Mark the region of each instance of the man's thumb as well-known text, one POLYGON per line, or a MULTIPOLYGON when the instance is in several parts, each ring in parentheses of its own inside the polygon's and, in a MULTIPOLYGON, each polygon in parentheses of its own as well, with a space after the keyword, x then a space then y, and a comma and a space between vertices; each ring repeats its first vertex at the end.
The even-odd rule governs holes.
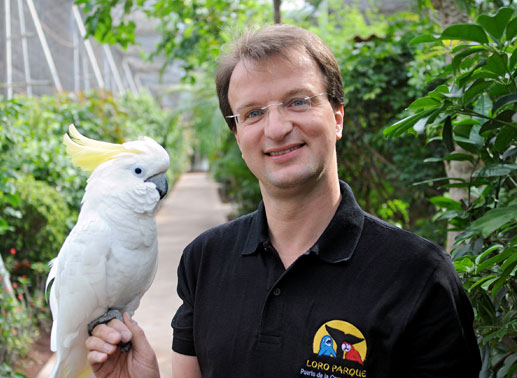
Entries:
POLYGON ((139 349, 143 347, 149 348, 150 346, 147 340, 143 330, 136 321, 132 319, 128 313, 123 314, 125 324, 129 329, 132 335, 132 340, 133 348, 139 349))

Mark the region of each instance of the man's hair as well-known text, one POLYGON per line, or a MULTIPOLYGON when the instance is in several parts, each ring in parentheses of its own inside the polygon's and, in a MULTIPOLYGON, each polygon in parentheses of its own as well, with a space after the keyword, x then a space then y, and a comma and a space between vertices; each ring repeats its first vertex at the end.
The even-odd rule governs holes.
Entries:
POLYGON ((288 60, 291 51, 299 51, 311 57, 321 70, 329 100, 334 109, 344 103, 344 97, 343 86, 339 66, 334 55, 326 44, 315 34, 302 28, 290 25, 280 24, 282 25, 270 25, 255 31, 246 31, 234 43, 230 51, 221 57, 216 75, 216 87, 219 100, 219 107, 230 129, 235 132, 236 127, 235 118, 225 118, 233 113, 228 98, 228 91, 231 76, 236 66, 240 61, 247 60, 254 62, 260 62, 272 56, 280 56, 288 60))

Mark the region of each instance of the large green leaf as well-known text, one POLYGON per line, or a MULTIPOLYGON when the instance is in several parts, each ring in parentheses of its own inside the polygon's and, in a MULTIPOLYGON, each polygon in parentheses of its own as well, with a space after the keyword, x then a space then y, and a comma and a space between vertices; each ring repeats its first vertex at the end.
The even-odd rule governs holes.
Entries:
POLYGON ((508 23, 506 31, 506 37, 507 41, 511 41, 517 34, 517 17, 515 17, 508 23))
POLYGON ((477 18, 476 22, 480 25, 493 37, 497 40, 500 40, 503 34, 508 23, 514 12, 512 8, 507 7, 499 9, 496 15, 492 16, 486 15, 481 15, 477 18))
MULTIPOLYGON (((515 66, 517 62, 517 47, 513 52, 510 58, 509 65, 509 69, 512 70, 515 66)), ((517 18, 516 19, 517 21, 517 18)))
POLYGON ((464 256, 460 258, 459 258, 454 261, 454 266, 457 272, 459 273, 463 273, 472 271, 474 267, 474 263, 472 261, 469 256, 464 256))
MULTIPOLYGON (((492 297, 495 298, 498 292, 505 284, 509 283, 508 279, 514 272, 517 265, 517 254, 514 254, 508 258, 503 265, 505 266, 502 273, 494 285, 492 292, 492 297)), ((504 335, 504 330, 500 330, 502 331, 502 335, 504 335)))
POLYGON ((490 98, 487 93, 483 93, 478 99, 478 100, 474 108, 474 111, 480 114, 487 116, 489 116, 492 110, 492 102, 490 98))
POLYGON ((501 153, 505 151, 510 145, 517 135, 517 129, 513 128, 509 126, 504 126, 499 132, 495 138, 494 147, 496 151, 501 153))
MULTIPOLYGON (((503 366, 498 372, 498 377, 515 377, 514 373, 517 372, 517 354, 515 351, 514 353, 505 358, 503 366)), ((510 320, 506 321, 502 321, 507 324, 510 323, 510 320)), ((516 323, 513 319, 512 323, 516 323)))
POLYGON ((488 237, 491 233, 495 231, 501 227, 505 224, 517 220, 517 206, 509 206, 507 207, 503 207, 492 209, 487 212, 480 218, 471 223, 470 229, 474 229, 481 230, 483 237, 488 237))
POLYGON ((482 134, 491 130, 498 129, 499 129, 505 126, 506 125, 502 122, 510 122, 512 121, 512 117, 515 112, 512 110, 507 109, 501 112, 493 119, 491 119, 483 124, 481 131, 480 129, 480 134, 482 134))
POLYGON ((493 177, 506 176, 513 172, 513 171, 517 170, 517 164, 493 164, 483 167, 475 172, 474 171, 473 177, 493 177))
POLYGON ((459 67, 461 63, 466 57, 477 53, 484 52, 487 50, 484 46, 481 46, 477 45, 479 46, 474 46, 466 49, 454 55, 453 59, 452 60, 451 65, 454 71, 458 71, 459 67))
POLYGON ((426 35, 421 35, 414 38, 409 42, 411 44, 409 45, 414 45, 422 43, 433 42, 437 40, 437 38, 429 34, 424 34, 426 35))
POLYGON ((512 94, 505 95, 497 99, 493 106, 493 107, 492 111, 495 112, 500 108, 505 105, 511 103, 516 103, 517 101, 517 93, 510 93, 512 94))
POLYGON ((421 119, 429 116, 435 109, 429 109, 424 111, 423 111, 405 118, 388 127, 384 131, 384 135, 388 137, 396 137, 401 135, 406 131, 412 127, 415 123, 421 119))
POLYGON ((485 261, 486 257, 492 254, 496 251, 502 249, 504 249, 504 246, 501 244, 494 244, 496 245, 492 245, 476 257, 474 261, 475 261, 476 264, 480 264, 481 262, 485 261))
POLYGON ((433 107, 439 106, 440 105, 440 101, 432 97, 428 96, 424 97, 423 97, 416 100, 409 106, 409 110, 414 110, 427 109, 433 107))
POLYGON ((443 129, 442 133, 442 137, 444 144, 450 153, 454 151, 454 145, 453 136, 452 125, 451 116, 449 115, 445 120, 443 129))
POLYGON ((491 81, 484 80, 482 79, 478 79, 470 86, 468 90, 465 91, 463 98, 463 104, 466 105, 468 104, 479 95, 488 87, 492 85, 491 81))
POLYGON ((459 202, 447 197, 441 196, 436 196, 429 199, 431 203, 440 208, 444 208, 450 210, 459 210, 459 211, 463 210, 461 205, 459 202))
POLYGON ((439 39, 446 40, 460 40, 478 42, 482 44, 488 44, 488 39, 486 34, 482 27, 478 25, 470 24, 457 24, 447 27, 442 33, 439 39))
POLYGON ((488 269, 501 262, 505 260, 509 257, 514 253, 515 253, 515 248, 509 248, 505 250, 488 259, 479 264, 477 268, 480 271, 486 269, 488 269))
POLYGON ((500 76, 505 76, 507 72, 506 66, 507 64, 507 58, 506 54, 500 55, 495 53, 488 58, 487 59, 486 64, 484 68, 500 76))
POLYGON ((420 185, 427 184, 444 181, 449 181, 454 180, 464 184, 466 187, 468 184, 465 179, 461 178, 447 177, 449 176, 446 177, 442 177, 430 179, 413 183, 411 186, 416 186, 420 185))
POLYGON ((449 93, 449 89, 447 85, 443 84, 435 88, 433 91, 429 92, 428 96, 440 101, 445 95, 449 93))
POLYGON ((426 163, 438 162, 443 161, 469 161, 473 163, 474 159, 473 155, 469 154, 461 153, 454 153, 443 157, 434 157, 428 158, 423 161, 426 163))

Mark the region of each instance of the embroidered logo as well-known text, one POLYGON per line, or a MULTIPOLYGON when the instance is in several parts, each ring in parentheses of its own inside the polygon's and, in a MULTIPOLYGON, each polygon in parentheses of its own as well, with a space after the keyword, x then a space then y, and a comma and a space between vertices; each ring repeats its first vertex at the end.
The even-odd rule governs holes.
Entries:
POLYGON ((300 371, 300 376, 309 376, 325 378, 356 377, 366 377, 366 370, 364 366, 367 354, 367 345, 365 337, 359 329, 350 323, 340 320, 332 320, 323 324, 315 333, 312 346, 313 358, 306 359, 305 365, 300 371))
POLYGON ((367 348, 365 339, 361 332, 354 326, 347 322, 338 320, 334 320, 323 324, 315 334, 313 345, 313 350, 315 354, 339 358, 347 360, 355 361, 363 365, 364 360, 367 348))

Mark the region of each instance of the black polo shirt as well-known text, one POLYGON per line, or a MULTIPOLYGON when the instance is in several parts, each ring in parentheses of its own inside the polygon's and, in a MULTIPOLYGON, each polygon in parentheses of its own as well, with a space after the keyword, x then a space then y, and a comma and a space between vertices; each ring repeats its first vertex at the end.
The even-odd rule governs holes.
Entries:
POLYGON ((362 377, 430 377, 439 378, 478 377, 480 366, 479 351, 472 328, 473 312, 448 255, 431 242, 386 223, 362 211, 357 204, 347 184, 341 182, 342 200, 334 217, 315 245, 286 269, 269 240, 265 210, 263 205, 255 212, 205 232, 186 247, 178 269, 178 292, 183 302, 172 321, 174 331, 173 350, 181 354, 196 355, 204 378, 241 377, 314 377, 329 378, 362 377))

